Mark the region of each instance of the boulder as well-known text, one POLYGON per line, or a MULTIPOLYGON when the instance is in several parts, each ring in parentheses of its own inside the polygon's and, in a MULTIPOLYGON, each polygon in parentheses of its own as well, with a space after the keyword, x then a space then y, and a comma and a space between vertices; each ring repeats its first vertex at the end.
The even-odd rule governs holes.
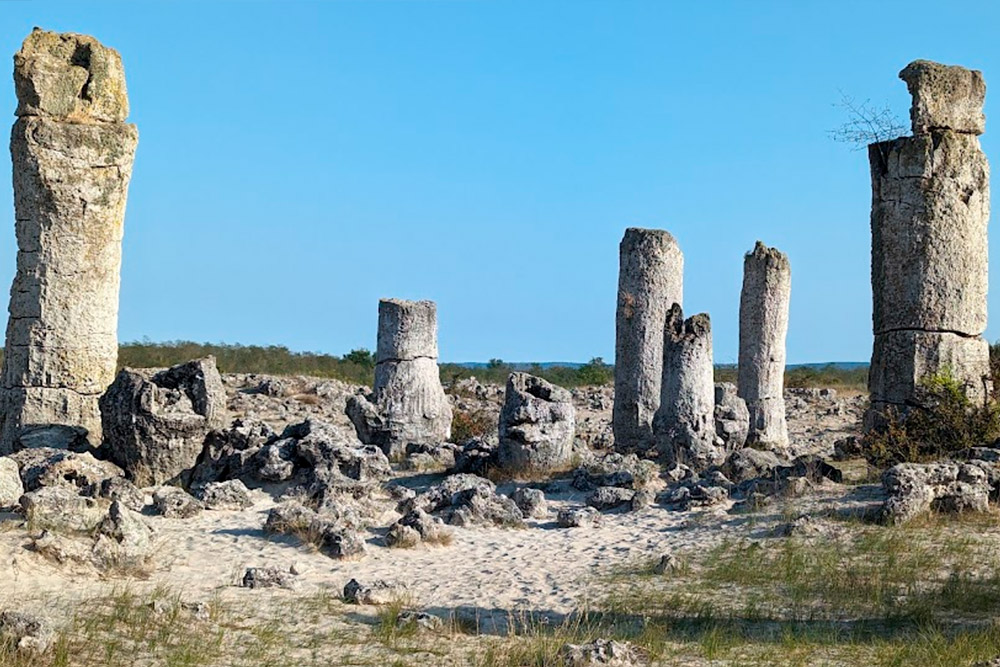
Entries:
POLYGON ((367 584, 363 584, 352 578, 344 587, 343 597, 345 602, 362 605, 390 605, 399 601, 407 594, 407 587, 402 584, 380 580, 374 580, 367 584))
POLYGON ((222 427, 226 409, 226 394, 213 357, 207 357, 155 373, 124 368, 100 400, 105 449, 109 459, 121 466, 132 481, 141 486, 162 484, 173 481, 188 481, 202 451, 209 432, 222 427))
POLYGON ((144 567, 148 562, 153 551, 152 532, 139 515, 126 507, 120 501, 113 501, 106 516, 97 528, 92 552, 94 561, 100 567, 105 569, 110 567, 131 569, 144 567))
POLYGON ((544 493, 538 489, 523 487, 514 491, 510 496, 520 510, 524 517, 538 519, 545 518, 549 514, 548 505, 544 493))
POLYGON ((717 436, 723 443, 723 447, 728 453, 742 448, 746 442, 749 430, 749 413, 745 401, 738 396, 736 384, 731 383, 715 383, 715 406, 714 411, 715 431, 717 436))
POLYGON ((647 658, 635 647, 630 644, 611 640, 598 639, 591 643, 578 645, 568 644, 563 646, 559 652, 561 663, 567 667, 638 667, 649 664, 647 658))
POLYGON ((227 481, 210 483, 200 489, 198 495, 206 508, 216 510, 244 510, 253 504, 249 491, 243 482, 239 480, 229 480, 227 481))
POLYGON ((81 496, 72 488, 65 486, 47 486, 24 494, 20 499, 21 508, 28 523, 33 527, 50 529, 56 532, 90 532, 103 520, 109 503, 104 500, 81 496))
POLYGON ((448 544, 451 540, 451 533, 442 520, 416 508, 391 525, 385 537, 386 544, 391 547, 405 548, 415 546, 420 543, 435 544, 448 544))
MULTIPOLYGON (((19 611, 5 610, 0 613, 0 646, 9 647, 16 649, 21 652, 31 654, 41 654, 47 651, 55 635, 51 622, 47 619, 40 616, 19 611)), ((15 659, 14 664, 18 664, 15 659)))
POLYGON ((620 507, 631 503, 636 493, 634 490, 620 487, 612 487, 599 487, 593 492, 587 500, 589 506, 599 510, 605 510, 620 507))
POLYGON ((14 459, 7 457, 0 457, 0 509, 9 508, 16 506, 21 496, 24 492, 24 488, 20 476, 19 467, 14 459))
POLYGON ((246 569, 240 583, 242 587, 251 589, 280 587, 281 588, 292 588, 294 576, 289 572, 281 570, 275 567, 251 567, 246 569))
POLYGON ((166 518, 187 519, 200 514, 204 508, 204 504, 192 496, 181 488, 169 486, 164 486, 155 490, 153 494, 153 502, 156 512, 166 518))
POLYGON ((553 471, 565 468, 572 459, 572 448, 575 429, 575 409, 569 392, 542 379, 526 373, 517 372, 510 375, 507 382, 505 401, 499 419, 499 441, 498 458, 500 466, 511 471, 553 471))
POLYGON ((592 527, 600 522, 600 513, 594 507, 585 507, 581 508, 570 508, 559 510, 557 517, 557 524, 561 527, 565 528, 580 527, 592 527))
POLYGON ((882 483, 887 495, 882 512, 886 523, 900 524, 929 511, 948 513, 959 513, 969 511, 983 512, 987 510, 990 494, 992 490, 987 473, 981 464, 950 461, 931 463, 903 463, 895 465, 883 474, 882 483))

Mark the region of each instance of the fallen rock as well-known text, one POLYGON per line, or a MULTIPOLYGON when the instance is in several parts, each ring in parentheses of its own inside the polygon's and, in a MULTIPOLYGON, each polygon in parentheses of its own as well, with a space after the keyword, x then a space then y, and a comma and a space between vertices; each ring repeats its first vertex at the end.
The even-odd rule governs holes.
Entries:
POLYGON ((716 436, 722 441, 725 450, 731 452, 741 449, 745 444, 749 431, 749 413, 745 401, 738 396, 736 384, 731 383, 715 383, 715 398, 714 419, 716 436))
POLYGON ((631 503, 635 495, 635 491, 629 489, 618 487, 598 487, 587 500, 587 504, 592 507, 599 510, 604 510, 616 508, 631 503))
POLYGON ((648 664, 648 660, 638 649, 630 644, 609 640, 598 639, 591 643, 578 645, 568 644, 563 646, 559 652, 560 659, 565 667, 594 667, 598 666, 615 667, 637 667, 648 664))
POLYGON ((352 578, 345 586, 343 594, 345 602, 362 605, 389 605, 400 601, 407 592, 407 587, 402 584, 380 580, 373 581, 368 584, 363 584, 352 578))
POLYGON ((0 612, 0 646, 11 646, 22 652, 38 654, 46 652, 50 645, 54 636, 54 631, 50 622, 40 616, 17 611, 8 610, 0 612))
POLYGON ((509 376, 506 388, 505 402, 499 417, 499 441, 498 458, 500 466, 510 471, 529 471, 540 472, 560 470, 566 467, 571 460, 575 425, 575 409, 569 392, 529 373, 515 372, 509 376))
POLYGON ((522 487, 514 491, 510 496, 520 510, 524 517, 539 519, 544 518, 549 514, 548 505, 544 494, 541 490, 526 487, 522 487))
POLYGON ((77 490, 85 495, 96 496, 100 485, 107 480, 121 477, 125 474, 119 467, 107 461, 102 461, 87 453, 75 453, 52 448, 23 449, 9 456, 19 465, 21 479, 26 491, 33 491, 46 486, 64 486, 77 490))
POLYGON ((654 479, 658 473, 658 467, 654 462, 639 459, 635 454, 623 454, 614 452, 604 456, 581 466, 574 471, 572 486, 578 490, 590 491, 603 486, 614 486, 626 488, 640 488, 654 479))
POLYGON ((283 571, 275 567, 251 567, 247 568, 241 580, 241 586, 250 589, 279 587, 284 588, 292 588, 294 577, 290 572, 283 571))
POLYGON ((563 528, 582 527, 592 527, 600 521, 600 513, 594 507, 577 508, 563 509, 558 512, 557 519, 558 525, 563 528))
POLYGON ((226 409, 226 394, 213 357, 207 357, 155 373, 124 368, 100 400, 105 449, 109 459, 123 468, 130 479, 139 486, 158 485, 173 481, 187 481, 202 452, 208 433, 222 427, 226 409))
POLYGON ((465 442, 455 456, 455 463, 449 472, 453 474, 472 474, 482 477, 486 477, 491 469, 499 467, 499 443, 490 439, 475 438, 465 442))
POLYGON ((242 510, 250 507, 253 503, 246 485, 241 480, 227 480, 229 481, 209 483, 199 491, 200 499, 206 508, 216 510, 242 510))
POLYGON ((396 619, 396 625, 397 629, 403 629, 412 628, 421 631, 432 631, 439 630, 443 625, 443 621, 438 617, 424 612, 405 610, 399 613, 396 619))
POLYGON ((153 503, 155 511, 166 518, 187 519, 199 514, 205 507, 202 503, 182 489, 170 486, 164 486, 155 490, 153 494, 153 503))
POLYGON ((969 511, 983 512, 987 510, 991 488, 987 474, 982 467, 973 463, 962 463, 951 461, 932 463, 903 463, 895 465, 883 474, 882 483, 887 495, 882 511, 884 520, 888 523, 895 524, 903 523, 925 512, 958 513, 969 511))
POLYGON ((24 492, 24 488, 20 476, 19 467, 14 459, 7 457, 0 457, 0 509, 10 508, 17 506, 20 498, 24 492))
POLYGON ((152 532, 139 515, 133 512, 117 500, 111 504, 106 516, 97 529, 92 553, 95 564, 101 569, 116 568, 132 569, 145 567, 150 559, 153 547, 152 532))
POLYGON ((64 486, 48 486, 26 493, 20 499, 20 504, 25 517, 30 526, 49 529, 58 532, 76 532, 89 533, 103 520, 108 505, 107 501, 81 496, 72 489, 64 486))
POLYGON ((191 476, 191 486, 202 486, 212 482, 236 479, 247 482, 258 478, 259 463, 255 459, 262 448, 268 443, 276 439, 278 435, 269 425, 262 421, 254 419, 236 419, 226 428, 210 432, 206 438, 204 449, 191 476))
POLYGON ((420 543, 435 544, 449 544, 452 538, 451 534, 441 519, 416 508, 391 525, 385 537, 386 544, 391 547, 405 548, 415 546, 420 543))

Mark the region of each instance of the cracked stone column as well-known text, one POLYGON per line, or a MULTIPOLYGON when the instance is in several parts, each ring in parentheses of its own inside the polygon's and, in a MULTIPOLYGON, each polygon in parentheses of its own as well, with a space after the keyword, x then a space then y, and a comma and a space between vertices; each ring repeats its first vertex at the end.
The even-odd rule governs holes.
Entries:
POLYGON ((668 461, 684 463, 699 471, 716 464, 721 463, 725 456, 723 448, 716 446, 714 369, 710 317, 704 313, 695 315, 685 321, 681 306, 675 303, 667 314, 664 336, 662 383, 660 405, 652 423, 659 450, 668 461))
POLYGON ((949 373, 960 382, 973 402, 983 404, 989 393, 989 345, 982 337, 987 321, 989 186, 989 165, 976 137, 983 132, 985 85, 980 72, 918 60, 899 72, 912 96, 911 118, 913 135, 868 146, 872 180, 872 269, 874 345, 869 380, 871 408, 866 416, 866 427, 878 427, 881 415, 889 405, 903 410, 923 404, 923 381, 936 374, 949 373))
POLYGON ((409 301, 394 299, 382 299, 379 304, 378 331, 373 402, 382 418, 391 440, 390 449, 395 451, 409 443, 443 443, 450 437, 452 414, 451 405, 441 385, 438 364, 436 304, 431 301, 409 301))
POLYGON ((14 80, 18 102, 11 140, 16 231, 18 247, 16 276, 12 285, 0 397, 3 409, 0 453, 16 447, 22 428, 54 424, 86 428, 92 445, 100 443, 101 427, 98 399, 115 377, 118 350, 117 329, 123 220, 137 137, 136 126, 125 123, 129 108, 120 54, 88 36, 33 30, 14 59, 14 80))
POLYGON ((664 329, 667 313, 673 304, 682 304, 683 278, 683 254, 673 237, 664 230, 628 228, 620 245, 620 266, 616 323, 615 390, 613 412, 613 430, 616 450, 622 452, 645 450, 655 445, 651 423, 660 404, 663 356, 664 329))
POLYGON ((784 448, 788 443, 783 392, 791 281, 790 266, 787 256, 775 248, 769 248, 758 240, 753 250, 745 256, 743 282, 740 305, 738 374, 738 395, 745 400, 750 418, 750 425, 747 443, 777 449, 784 448))

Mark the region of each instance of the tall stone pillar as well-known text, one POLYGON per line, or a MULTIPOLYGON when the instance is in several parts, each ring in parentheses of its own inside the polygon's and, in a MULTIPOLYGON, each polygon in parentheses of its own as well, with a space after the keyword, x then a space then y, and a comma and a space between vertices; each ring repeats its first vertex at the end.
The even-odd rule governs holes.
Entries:
POLYGON ((750 418, 750 426, 747 443, 779 449, 788 445, 783 394, 783 385, 786 360, 786 338, 788 326, 791 278, 789 261, 785 254, 758 241, 753 250, 745 256, 743 282, 740 306, 738 374, 738 395, 745 400, 750 418))
POLYGON ((662 230, 628 228, 620 245, 620 266, 616 323, 615 390, 613 412, 613 430, 616 450, 623 452, 645 450, 655 445, 651 423, 660 402, 663 356, 664 326, 668 310, 675 303, 682 304, 683 278, 683 255, 673 236, 662 230))
POLYGON ((431 301, 408 301, 396 299, 384 299, 379 301, 379 310, 375 376, 372 396, 367 398, 356 396, 348 400, 347 412, 363 442, 380 446, 387 455, 396 457, 405 455, 406 444, 436 444, 445 442, 451 435, 452 408, 440 382, 438 362, 436 304, 431 301))
POLYGON ((983 103, 986 89, 981 72, 916 60, 900 72, 913 98, 911 116, 913 135, 868 146, 872 180, 872 272, 874 345, 869 377, 871 408, 866 416, 866 427, 877 427, 887 407, 903 410, 924 404, 926 379, 938 374, 948 374, 960 382, 973 402, 982 405, 989 394, 989 346, 982 337, 987 321, 989 186, 989 165, 976 137, 984 131, 983 103))
POLYGON ((61 425, 86 428, 92 444, 99 444, 102 430, 97 400, 115 378, 118 348, 117 331, 122 237, 125 205, 137 140, 136 126, 125 123, 129 108, 120 54, 86 35, 49 33, 35 28, 14 58, 14 78, 18 105, 11 140, 16 231, 18 247, 16 276, 12 285, 0 395, 3 411, 0 452, 16 449, 22 428, 38 425, 61 425))
POLYGON ((660 405, 652 423, 660 452, 668 461, 684 463, 699 471, 722 462, 725 456, 724 449, 716 446, 714 369, 710 317, 703 313, 685 320, 681 306, 675 303, 667 314, 664 336, 663 367, 660 405))

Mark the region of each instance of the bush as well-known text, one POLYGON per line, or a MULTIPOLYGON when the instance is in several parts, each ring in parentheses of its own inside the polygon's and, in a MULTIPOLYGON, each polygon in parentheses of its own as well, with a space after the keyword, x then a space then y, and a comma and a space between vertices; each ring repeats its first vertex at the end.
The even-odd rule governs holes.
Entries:
POLYGON ((451 435, 451 441, 458 444, 462 444, 473 438, 483 438, 493 430, 497 428, 497 420, 496 416, 483 409, 469 410, 454 409, 453 413, 451 435))
POLYGON ((930 461, 952 456, 970 447, 993 443, 1000 435, 1000 406, 992 399, 983 407, 972 405, 961 384, 947 372, 927 378, 921 385, 927 398, 926 407, 914 407, 904 414, 894 408, 889 408, 884 415, 884 424, 866 434, 863 442, 865 455, 869 462, 878 467, 888 467, 897 463, 930 461))

